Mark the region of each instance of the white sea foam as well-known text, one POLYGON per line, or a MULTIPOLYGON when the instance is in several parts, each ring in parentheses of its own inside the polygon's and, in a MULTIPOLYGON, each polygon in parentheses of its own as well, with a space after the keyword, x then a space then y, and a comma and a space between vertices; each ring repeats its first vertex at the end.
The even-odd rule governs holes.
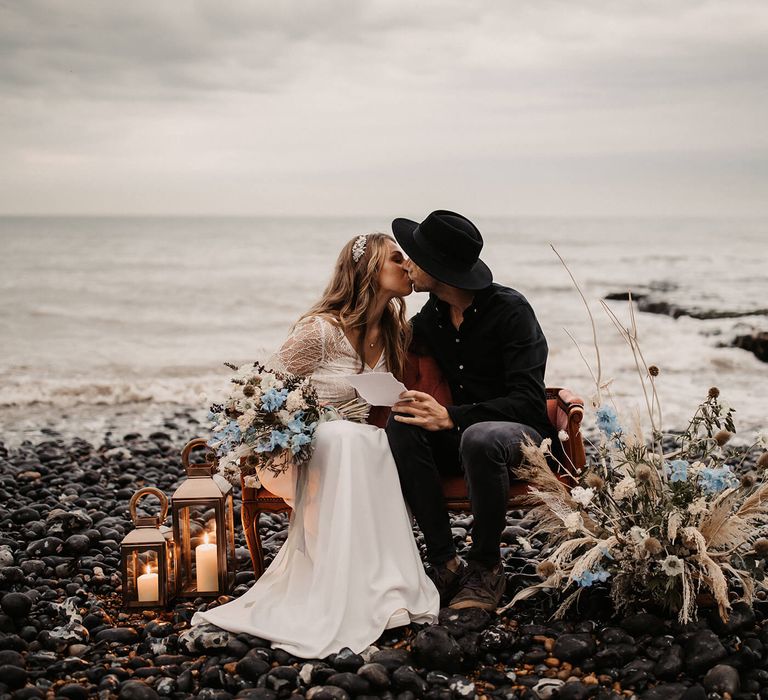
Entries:
MULTIPOLYGON (((99 414, 122 415, 122 428, 175 406, 203 410, 200 395, 219 396, 229 374, 221 363, 264 359, 279 343, 293 322, 321 293, 342 243, 361 232, 388 229, 387 219, 32 219, 0 218, 0 243, 6 253, 0 287, 0 412, 5 436, 27 434, 32 424, 48 421, 79 435, 85 422, 100 427, 99 414)), ((609 292, 660 286, 664 300, 680 305, 720 311, 750 311, 768 306, 768 280, 763 273, 767 220, 477 219, 487 241, 484 256, 499 282, 518 288, 530 299, 550 343, 548 384, 568 386, 588 398, 594 391, 589 373, 564 328, 575 337, 593 368, 595 364, 587 315, 567 275, 548 244, 554 243, 581 283, 598 321, 604 380, 610 378, 620 409, 645 411, 633 357, 597 301, 609 292)), ((735 335, 768 327, 766 315, 709 320, 638 313, 637 320, 645 359, 661 368, 658 384, 667 427, 681 427, 711 385, 719 385, 724 399, 737 409, 737 425, 747 433, 768 426, 767 366, 745 350, 725 347, 735 335)), ((626 325, 630 322, 627 302, 608 302, 626 325)), ((424 295, 412 295, 408 307, 415 312, 423 302, 424 295)))

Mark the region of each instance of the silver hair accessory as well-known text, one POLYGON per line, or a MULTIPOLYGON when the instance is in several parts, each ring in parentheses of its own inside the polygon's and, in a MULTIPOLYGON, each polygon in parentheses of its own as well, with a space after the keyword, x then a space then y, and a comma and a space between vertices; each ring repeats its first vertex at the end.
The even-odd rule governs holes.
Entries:
POLYGON ((359 235, 355 241, 352 248, 352 259, 356 264, 364 254, 366 249, 367 237, 366 235, 359 235))

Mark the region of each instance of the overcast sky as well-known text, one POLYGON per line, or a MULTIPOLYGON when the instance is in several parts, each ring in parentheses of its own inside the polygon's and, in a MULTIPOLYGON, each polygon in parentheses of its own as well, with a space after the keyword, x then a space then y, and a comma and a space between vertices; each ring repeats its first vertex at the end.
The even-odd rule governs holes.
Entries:
POLYGON ((765 0, 443 0, 436 2, 405 0, 208 1, 0 0, 0 213, 363 215, 425 212, 438 206, 487 215, 549 214, 554 215, 768 215, 768 4, 765 0))

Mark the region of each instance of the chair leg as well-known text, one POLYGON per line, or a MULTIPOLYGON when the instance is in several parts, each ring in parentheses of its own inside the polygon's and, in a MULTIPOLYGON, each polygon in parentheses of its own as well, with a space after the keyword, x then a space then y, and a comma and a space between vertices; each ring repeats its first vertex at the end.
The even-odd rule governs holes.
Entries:
POLYGON ((252 503, 243 503, 241 510, 241 518, 245 537, 251 558, 255 578, 258 579, 262 574, 264 570, 264 559, 259 530, 259 518, 260 510, 252 503))

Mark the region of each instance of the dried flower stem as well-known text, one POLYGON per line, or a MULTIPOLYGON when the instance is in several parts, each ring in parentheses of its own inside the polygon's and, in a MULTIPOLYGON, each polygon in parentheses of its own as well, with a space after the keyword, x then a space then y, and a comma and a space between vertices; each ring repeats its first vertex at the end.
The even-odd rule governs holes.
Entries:
POLYGON ((595 320, 592 314, 587 301, 577 281, 566 263, 554 246, 551 243, 550 246, 568 273, 572 281, 577 292, 580 296, 585 307, 591 324, 593 336, 593 341, 596 357, 596 376, 590 369, 590 373, 595 381, 597 393, 598 406, 601 402, 601 386, 602 368, 595 320))

